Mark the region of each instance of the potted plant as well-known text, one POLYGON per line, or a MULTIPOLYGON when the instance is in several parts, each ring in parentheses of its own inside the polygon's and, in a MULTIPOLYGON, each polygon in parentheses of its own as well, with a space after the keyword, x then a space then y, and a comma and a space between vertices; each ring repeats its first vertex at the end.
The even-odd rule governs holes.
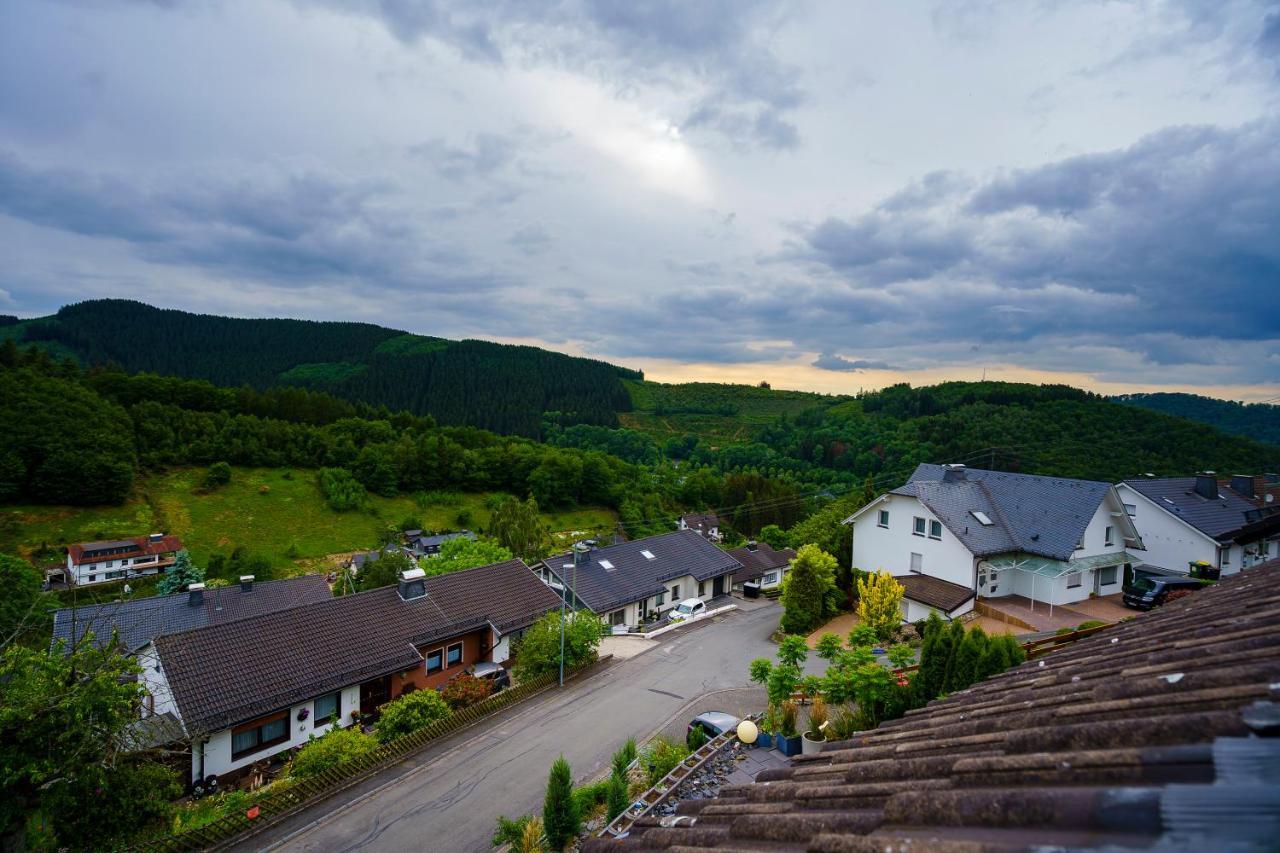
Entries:
POLYGON ((794 702, 783 702, 780 709, 778 730, 775 745, 778 750, 788 757, 800 754, 802 746, 801 738, 797 728, 798 708, 794 702))
POLYGON ((812 701, 809 714, 809 725, 802 737, 802 754, 808 755, 820 752, 826 738, 825 731, 828 720, 828 710, 824 699, 816 695, 812 701))

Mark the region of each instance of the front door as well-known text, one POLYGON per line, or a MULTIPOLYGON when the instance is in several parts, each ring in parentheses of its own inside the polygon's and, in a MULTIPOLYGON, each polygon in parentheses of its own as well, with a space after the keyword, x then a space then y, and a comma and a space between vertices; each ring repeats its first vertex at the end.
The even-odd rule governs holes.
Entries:
POLYGON ((724 595, 725 589, 724 576, 716 576, 713 581, 713 597, 716 597, 724 595))
POLYGON ((360 689, 360 711, 363 717, 376 714, 379 707, 390 699, 391 681, 391 676, 387 675, 361 684, 360 689))

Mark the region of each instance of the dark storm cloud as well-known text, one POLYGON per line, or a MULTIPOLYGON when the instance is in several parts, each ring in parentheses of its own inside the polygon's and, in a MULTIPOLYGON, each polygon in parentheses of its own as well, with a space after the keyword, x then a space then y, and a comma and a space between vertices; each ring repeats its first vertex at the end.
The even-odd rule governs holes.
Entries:
POLYGON ((273 173, 254 179, 197 178, 187 174, 182 180, 146 183, 75 169, 38 170, 12 155, 0 151, 0 212, 27 222, 67 232, 126 242, 139 257, 155 262, 190 266, 284 286, 313 284, 318 280, 359 279, 385 287, 435 289, 463 288, 472 293, 494 289, 499 282, 473 272, 473 262, 460 251, 422 239, 415 226, 381 206, 389 189, 384 183, 311 173, 273 173))
POLYGON ((861 359, 850 359, 831 353, 824 353, 812 362, 812 366, 826 370, 844 372, 860 372, 866 370, 890 370, 894 369, 884 361, 861 359))
POLYGON ((916 314, 907 324, 919 332, 958 340, 980 332, 1026 340, 1051 331, 1078 335, 1168 333, 1191 338, 1258 340, 1280 337, 1280 156, 1280 123, 1268 121, 1233 129, 1194 127, 1166 129, 1122 150, 1067 159, 1033 169, 1008 172, 968 188, 964 181, 950 181, 934 197, 912 191, 858 217, 825 220, 806 231, 802 254, 838 275, 847 285, 829 296, 833 303, 868 288, 879 288, 916 314))

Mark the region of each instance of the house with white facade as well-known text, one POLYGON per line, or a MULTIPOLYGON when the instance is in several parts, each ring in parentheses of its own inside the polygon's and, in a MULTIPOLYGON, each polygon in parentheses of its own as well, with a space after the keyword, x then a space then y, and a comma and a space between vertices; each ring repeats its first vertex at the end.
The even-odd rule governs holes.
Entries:
POLYGON ((921 464, 905 484, 880 496, 844 521, 853 527, 852 564, 866 571, 888 570, 905 587, 904 620, 915 621, 934 611, 949 619, 971 611, 976 598, 1016 596, 1053 605, 1069 604, 1092 596, 1120 593, 1124 567, 1142 561, 1131 552, 1142 549, 1142 541, 1114 486, 1108 483, 965 468, 961 465, 921 464))
POLYGON ((46 578, 52 582, 64 582, 70 585, 82 586, 157 574, 171 566, 183 544, 178 536, 155 533, 148 536, 116 540, 76 543, 68 546, 65 567, 46 572, 46 578))
POLYGON ((701 512, 699 513, 686 513, 679 518, 677 525, 677 530, 692 530, 713 542, 720 542, 723 538, 720 527, 720 520, 715 512, 701 512))
POLYGON ((542 616, 560 607, 560 600, 519 559, 428 578, 420 568, 404 572, 398 584, 239 620, 158 636, 138 652, 142 682, 154 713, 171 715, 181 726, 191 747, 191 780, 241 775, 258 763, 306 743, 310 737, 379 713, 380 706, 415 690, 438 688, 476 662, 508 660, 512 640, 542 616))
POLYGON ((1276 490, 1266 475, 1239 475, 1220 481, 1214 473, 1206 472, 1193 477, 1163 478, 1137 478, 1121 482, 1117 487, 1129 515, 1141 533, 1146 549, 1144 563, 1167 571, 1188 574, 1192 561, 1217 570, 1221 576, 1234 574, 1280 554, 1280 504, 1275 497, 1276 490))
POLYGON ((733 575, 733 589, 742 589, 749 583, 763 590, 778 588, 798 553, 792 548, 775 549, 766 542, 749 541, 745 546, 729 550, 728 553, 742 564, 743 568, 733 575))
POLYGON ((569 553, 546 559, 534 567, 534 571, 558 594, 563 595, 576 607, 588 609, 616 629, 635 628, 660 616, 684 599, 697 598, 707 601, 731 590, 734 573, 743 568, 741 563, 694 530, 688 529, 603 547, 580 543, 569 553))

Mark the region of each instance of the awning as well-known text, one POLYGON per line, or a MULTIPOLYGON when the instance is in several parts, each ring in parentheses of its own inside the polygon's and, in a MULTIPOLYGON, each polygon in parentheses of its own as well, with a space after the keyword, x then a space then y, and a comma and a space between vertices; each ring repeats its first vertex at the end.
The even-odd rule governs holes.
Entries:
POLYGON ((1013 570, 1055 579, 1071 573, 1081 572, 1139 562, 1125 551, 1115 553, 1091 556, 1068 561, 1064 561, 1022 553, 1004 555, 984 560, 987 567, 998 571, 1013 570))

